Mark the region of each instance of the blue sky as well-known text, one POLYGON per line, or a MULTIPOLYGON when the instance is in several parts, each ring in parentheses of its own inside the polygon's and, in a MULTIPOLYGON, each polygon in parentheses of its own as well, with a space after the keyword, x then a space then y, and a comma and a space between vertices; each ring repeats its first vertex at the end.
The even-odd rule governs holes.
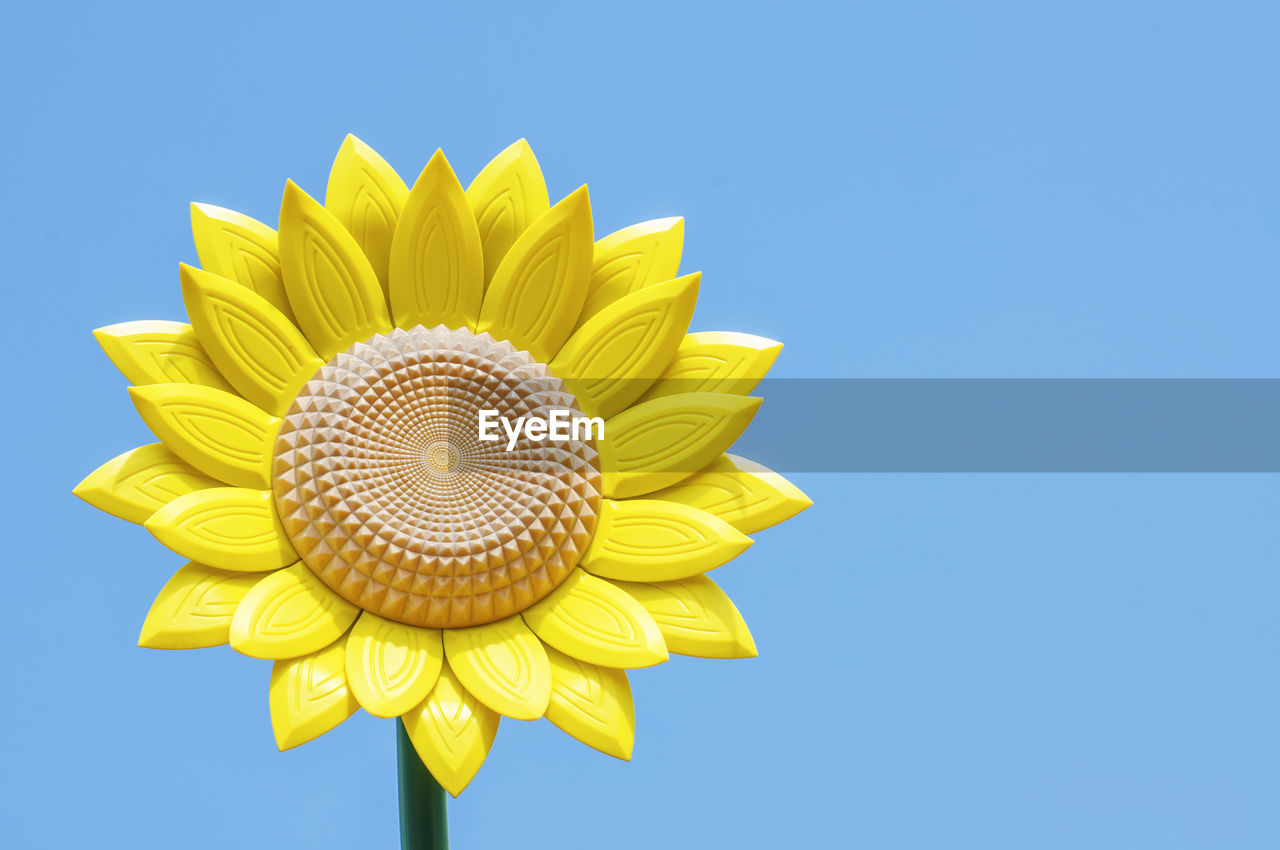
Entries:
MULTIPOLYGON (((182 318, 176 263, 193 260, 186 203, 207 200, 273 222, 286 177, 321 196, 329 162, 347 131, 361 136, 410 178, 440 146, 465 180, 511 140, 529 138, 555 198, 589 182, 598 233, 655 216, 686 216, 685 269, 705 272, 694 328, 748 330, 788 344, 773 374, 786 377, 1276 377, 1280 116, 1275 9, 1262 3, 715 4, 130 4, 61 6, 18 1, 0 11, 2 309, 12 390, 3 420, 11 627, 9 692, 0 709, 6 759, 0 831, 13 846, 393 847, 396 827, 393 725, 362 715, 299 751, 275 753, 265 706, 268 665, 220 649, 170 654, 135 648, 137 630, 154 594, 181 562, 142 531, 78 503, 69 489, 98 463, 150 439, 88 331, 127 318, 182 318)), ((762 656, 747 662, 677 661, 633 676, 639 727, 634 762, 616 763, 541 723, 505 722, 481 775, 450 809, 455 848, 497 847, 1274 848, 1279 840, 1280 714, 1276 475, 799 475, 795 476, 817 504, 716 574, 751 623, 762 656)))

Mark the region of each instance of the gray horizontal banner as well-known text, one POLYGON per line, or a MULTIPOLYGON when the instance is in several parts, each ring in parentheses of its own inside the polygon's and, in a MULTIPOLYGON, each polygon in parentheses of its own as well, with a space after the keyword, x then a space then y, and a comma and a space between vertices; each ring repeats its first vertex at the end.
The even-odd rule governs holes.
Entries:
POLYGON ((781 472, 1280 472, 1280 379, 765 379, 752 394, 765 399, 754 420, 731 450, 781 472))

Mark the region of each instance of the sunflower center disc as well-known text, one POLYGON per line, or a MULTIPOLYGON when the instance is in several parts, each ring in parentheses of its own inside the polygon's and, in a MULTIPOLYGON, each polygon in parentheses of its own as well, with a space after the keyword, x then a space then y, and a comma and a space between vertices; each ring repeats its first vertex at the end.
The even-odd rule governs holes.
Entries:
POLYGON ((491 410, 514 424, 520 417, 547 418, 553 408, 581 412, 559 379, 527 353, 483 334, 421 326, 375 336, 335 356, 303 387, 283 420, 275 446, 274 493, 279 517, 304 563, 337 594, 372 614, 416 626, 461 627, 483 624, 517 613, 548 595, 575 568, 593 532, 600 506, 599 457, 591 440, 534 441, 522 435, 510 452, 501 426, 496 442, 478 439, 479 411, 491 410))

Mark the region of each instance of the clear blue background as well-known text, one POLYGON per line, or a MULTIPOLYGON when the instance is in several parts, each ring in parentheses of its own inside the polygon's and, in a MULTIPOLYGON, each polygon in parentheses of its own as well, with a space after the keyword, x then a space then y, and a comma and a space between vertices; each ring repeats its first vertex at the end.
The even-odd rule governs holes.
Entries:
MULTIPOLYGON (((274 221, 285 177, 321 196, 329 162, 345 132, 361 135, 410 179, 440 145, 465 180, 514 138, 529 137, 556 198, 589 180, 598 232, 671 213, 687 216, 686 268, 706 271, 695 328, 750 330, 788 343, 774 374, 803 377, 1277 377, 1280 21, 1269 3, 697 4, 686 2, 477 4, 18 3, 0 10, 2 312, 9 388, 3 417, 7 636, 0 833, 9 847, 392 847, 397 839, 393 724, 360 715, 312 745, 276 754, 267 718, 267 665, 219 649, 174 654, 136 649, 136 632, 153 595, 180 562, 144 533, 72 499, 69 488, 100 462, 150 439, 89 329, 133 318, 182 318, 176 263, 193 260, 186 203, 202 199, 274 221)), ((796 478, 818 504, 716 574, 751 622, 762 657, 746 662, 676 661, 633 677, 640 726, 634 762, 618 764, 541 723, 505 722, 487 765, 450 811, 455 847, 1275 848, 1280 842, 1280 715, 1276 476, 812 475, 796 478)))

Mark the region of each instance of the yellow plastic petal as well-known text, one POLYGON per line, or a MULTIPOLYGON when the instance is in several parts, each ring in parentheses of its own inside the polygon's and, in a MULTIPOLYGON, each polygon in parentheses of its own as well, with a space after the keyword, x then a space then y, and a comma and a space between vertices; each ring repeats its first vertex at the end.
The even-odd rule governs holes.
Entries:
POLYGON ((781 343, 759 336, 733 332, 699 332, 686 335, 673 358, 658 381, 644 395, 645 400, 686 392, 719 392, 745 395, 753 390, 768 372, 783 347, 781 343))
POLYGON ((602 238, 595 243, 592 273, 588 297, 581 314, 584 320, 608 305, 651 284, 672 279, 677 275, 683 246, 684 218, 672 217, 643 222, 626 227, 602 238))
POLYGON ((143 523, 157 510, 177 497, 219 485, 217 481, 197 471, 160 443, 154 443, 126 452, 105 463, 74 488, 75 495, 99 509, 130 522, 143 523))
POLYGON ((598 442, 602 470, 604 495, 613 498, 635 497, 677 483, 707 466, 737 439, 750 422, 761 402, 759 398, 717 393, 686 393, 639 403, 605 422, 604 440, 598 442))
POLYGON ((643 605, 657 623, 669 650, 677 654, 710 658, 756 657, 758 651, 742 617, 727 595, 708 576, 702 575, 673 582, 651 583, 614 582, 618 587, 625 590, 643 605))
POLYGON ((263 578, 263 574, 227 571, 190 562, 176 572, 158 594, 144 622, 139 639, 139 646, 160 649, 189 649, 222 645, 228 642, 230 623, 236 607, 251 587, 263 578))
POLYGON ((634 743, 635 723, 633 699, 627 676, 623 670, 594 665, 575 659, 548 646, 547 650, 552 672, 552 696, 546 714, 548 720, 567 733, 599 751, 623 760, 630 760, 634 743))
POLYGON ((129 392, 141 417, 153 433, 173 452, 199 470, 221 481, 237 486, 253 488, 270 487, 269 468, 280 420, 234 394, 197 385, 170 383, 131 387, 129 392))
POLYGON ((198 341, 191 326, 183 323, 159 320, 120 323, 97 329, 93 333, 105 353, 131 384, 139 386, 158 383, 183 382, 203 385, 224 390, 231 389, 198 341))
POLYGON ((529 226, 549 209, 549 200, 544 180, 536 159, 526 140, 520 139, 500 153, 484 167, 466 190, 466 197, 476 220, 483 245, 484 261, 484 280, 487 285, 514 242, 529 226))
POLYGON ((652 494, 652 498, 678 502, 714 514, 743 533, 752 533, 780 523, 812 505, 812 501, 800 490, 782 476, 753 461, 731 454, 724 454, 704 470, 671 487, 652 494))
POLYGON ((697 575, 726 563, 751 545, 751 540, 726 522, 707 512, 687 505, 656 499, 604 500, 596 531, 581 563, 582 568, 600 577, 633 581, 669 581, 697 575))
POLYGON ((189 316, 198 336, 213 362, 243 397, 269 413, 283 416, 301 387, 323 364, 302 334, 287 317, 260 296, 228 279, 182 264, 180 270, 183 294, 189 316))
POLYGON ((413 186, 391 245, 390 276, 390 301, 393 318, 398 327, 411 328, 420 324, 430 328, 443 323, 450 328, 473 327, 479 314, 484 285, 484 254, 479 231, 461 185, 442 152, 437 150, 413 186))
POLYGON ((325 198, 325 207, 347 229, 368 259, 385 292, 388 280, 388 263, 393 233, 409 192, 403 181, 390 165, 368 145, 350 133, 342 143, 330 171, 325 198))
POLYGON ((201 266, 208 271, 241 284, 265 299, 292 321, 293 315, 282 281, 277 234, 273 228, 241 213, 213 205, 193 203, 191 207, 191 221, 193 236, 201 266))
POLYGON ((253 657, 272 659, 293 658, 317 651, 339 639, 360 613, 360 609, 335 594, 304 564, 300 562, 291 567, 272 573, 252 587, 235 611, 230 628, 230 645, 238 651, 253 657))
POLYGON ((493 710, 515 719, 532 720, 542 716, 549 702, 551 681, 549 663, 541 642, 518 615, 483 626, 444 630, 444 648, 449 664, 464 687, 493 710))
POLYGON ((469 784, 483 763, 497 733, 500 717, 464 688, 447 663, 442 669, 432 692, 424 701, 402 717, 406 730, 416 752, 436 780, 455 798, 469 784))
POLYGON ((280 215, 280 251, 284 285, 300 327, 318 354, 326 361, 356 342, 390 329, 391 325, 384 294, 373 268, 355 240, 331 213, 291 181, 286 184, 280 215))
POLYGON ((425 699, 432 689, 439 674, 444 655, 440 630, 413 627, 381 618, 365 612, 358 619, 347 640, 346 659, 347 681, 359 702, 369 713, 382 717, 395 717, 406 713, 425 699))
POLYGON ((277 746, 282 751, 315 739, 343 722, 360 707, 347 684, 344 672, 345 640, 340 640, 316 652, 298 658, 276 661, 272 668, 269 690, 270 715, 277 746))
POLYGON ((537 637, 550 646, 589 663, 612 667, 646 667, 667 661, 668 654, 657 626, 641 606, 616 587, 579 569, 574 571, 547 597, 524 611, 522 616, 537 637))
POLYGON ((146 527, 162 544, 181 555, 196 561, 224 569, 245 572, 274 569, 295 562, 297 557, 278 518, 269 491, 216 487, 194 492, 171 501, 145 521, 146 527))
POLYGON ((653 285, 606 306, 583 324, 564 345, 550 365, 553 372, 563 379, 588 416, 612 417, 635 401, 662 372, 677 350, 693 315, 700 275, 695 273, 677 279, 653 285))
POLYGON ((582 186, 529 226, 516 240, 493 276, 481 306, 478 330, 509 341, 544 363, 554 357, 575 326, 586 295, 592 254, 592 227, 589 197, 586 186, 582 186))

